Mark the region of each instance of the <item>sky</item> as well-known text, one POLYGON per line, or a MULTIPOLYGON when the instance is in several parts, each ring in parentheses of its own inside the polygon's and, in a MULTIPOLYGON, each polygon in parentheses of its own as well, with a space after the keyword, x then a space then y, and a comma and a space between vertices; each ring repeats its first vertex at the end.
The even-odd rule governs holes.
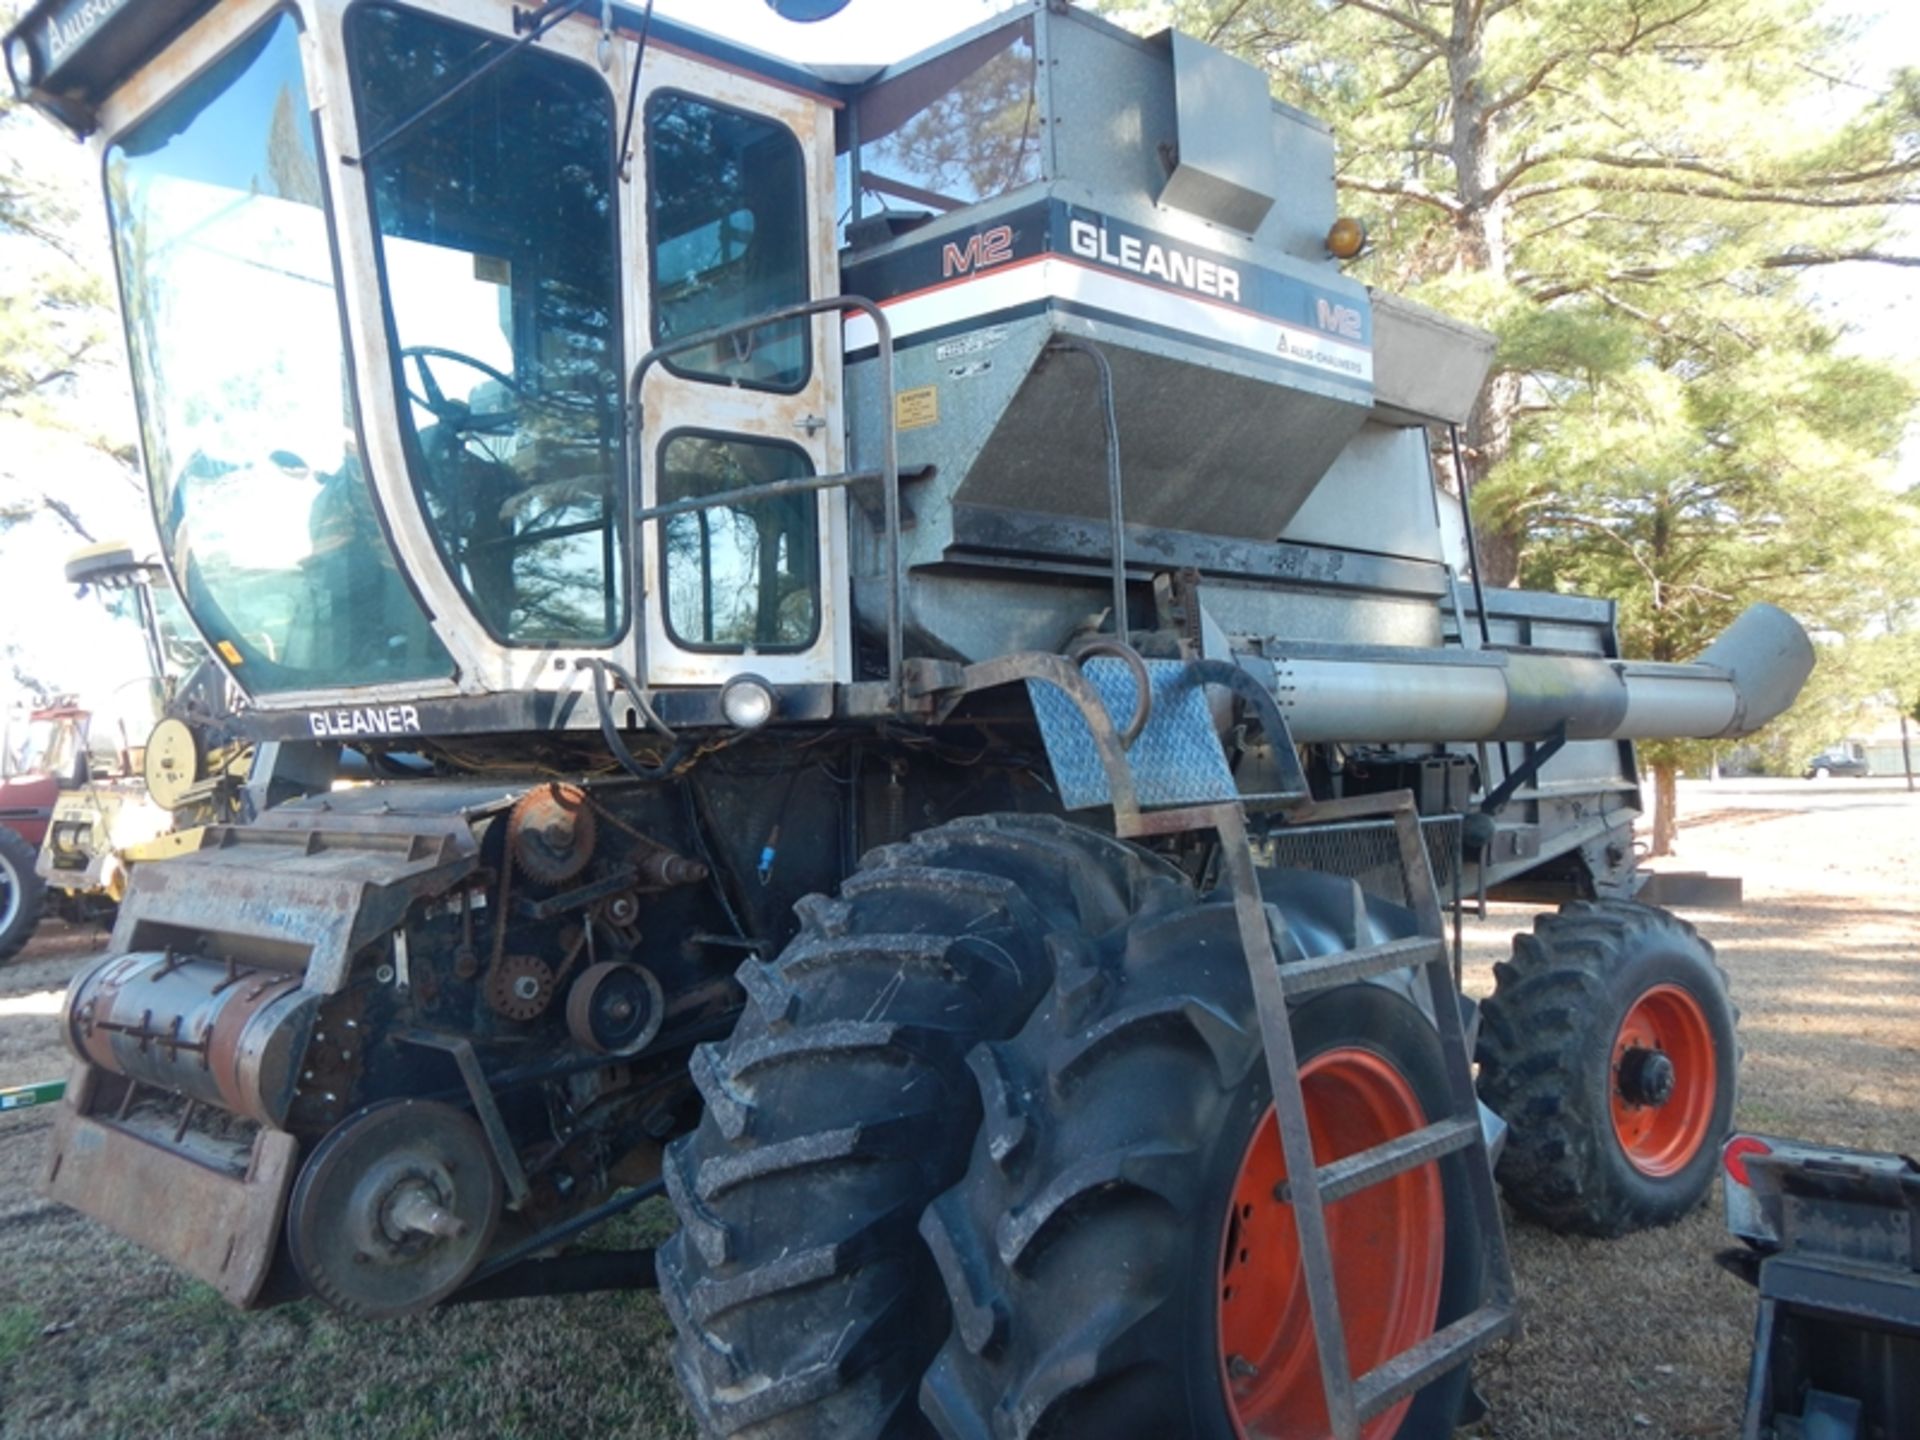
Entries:
MULTIPOLYGON (((76 599, 60 573, 65 557, 81 542, 49 519, 17 527, 0 538, 0 637, 21 646, 32 672, 84 693, 109 692, 142 663, 139 637, 128 627, 110 622, 95 601, 76 599)), ((906 57, 991 17, 1010 0, 852 0, 838 17, 809 26, 782 21, 760 0, 657 0, 657 12, 790 60, 878 66, 906 57)), ((0 428, 0 477, 59 475, 57 488, 109 534, 134 538, 149 551, 156 547, 144 506, 118 466, 104 455, 10 427, 0 428)), ((1843 265, 1818 276, 1817 290, 1832 317, 1847 324, 1852 348, 1920 365, 1920 269, 1843 265)), ((1824 13, 1845 17, 1858 27, 1857 81, 1872 86, 1895 65, 1920 59, 1920 4, 1913 0, 1828 0, 1824 13)), ((92 161, 48 126, 37 126, 28 163, 60 167, 75 176, 75 202, 87 216, 99 266, 106 272, 105 228, 92 161)), ((108 433, 132 434, 132 410, 123 380, 111 375, 91 384, 80 405, 108 433)), ((1902 482, 1920 485, 1919 425, 1907 447, 1902 482)), ((0 669, 0 714, 10 705, 5 672, 0 669)), ((1920 252, 1920 221, 1914 222, 1907 250, 1920 252)), ((1161 9, 1159 0, 1144 0, 1142 11, 1161 9)))
POLYGON ((805 25, 783 21, 761 0, 656 0, 656 13, 738 40, 759 50, 794 61, 845 64, 883 64, 911 55, 1006 8, 1007 0, 851 0, 846 9, 832 19, 805 25))

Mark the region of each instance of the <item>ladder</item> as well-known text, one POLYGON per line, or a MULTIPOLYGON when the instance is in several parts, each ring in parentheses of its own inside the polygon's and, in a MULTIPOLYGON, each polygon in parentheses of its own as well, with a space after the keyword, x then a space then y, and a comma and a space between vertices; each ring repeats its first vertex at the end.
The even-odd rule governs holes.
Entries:
POLYGON ((1272 695, 1238 665, 1216 660, 1149 661, 1116 642, 1104 641, 1075 660, 1055 655, 1014 655, 967 668, 966 691, 1025 680, 1066 809, 1112 805, 1118 833, 1131 839, 1210 829, 1216 833, 1255 997, 1329 1415, 1334 1440, 1360 1440, 1363 1425, 1518 1327, 1513 1279, 1434 875, 1410 791, 1317 803, 1312 800, 1282 713, 1272 695), (1332 1263, 1325 1206, 1458 1151, 1469 1153, 1471 1216, 1486 1238, 1486 1294, 1480 1307, 1358 1376, 1352 1372, 1332 1263), (1288 1007, 1290 999, 1412 966, 1423 975, 1444 1054, 1450 1106, 1443 1118, 1357 1154, 1320 1166, 1315 1161, 1288 1007), (1269 812, 1290 826, 1385 817, 1394 829, 1399 870, 1418 931, 1411 937, 1281 964, 1252 849, 1249 810, 1269 812), (1274 752, 1282 783, 1273 794, 1242 795, 1231 773, 1204 693, 1211 686, 1228 688, 1249 704, 1274 752))

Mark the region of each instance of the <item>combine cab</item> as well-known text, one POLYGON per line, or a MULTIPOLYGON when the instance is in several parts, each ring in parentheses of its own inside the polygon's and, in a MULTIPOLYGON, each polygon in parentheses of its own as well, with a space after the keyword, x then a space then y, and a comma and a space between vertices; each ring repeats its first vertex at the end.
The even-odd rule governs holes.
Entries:
POLYGON ((690 1409, 705 1435, 1440 1435, 1460 1416, 1470 1357, 1516 1322, 1493 1171, 1522 1211, 1556 1226, 1611 1234, 1685 1214, 1708 1186, 1735 1090, 1732 1010, 1710 950, 1676 919, 1634 903, 1635 739, 1748 734, 1792 702, 1813 657, 1795 622, 1760 606, 1690 666, 1621 660, 1609 601, 1467 588, 1445 544, 1427 429, 1461 420, 1491 359, 1489 337, 1346 278, 1328 131, 1272 101, 1260 72, 1175 33, 1143 40, 1060 3, 1020 4, 926 56, 862 78, 798 68, 625 6, 144 0, 116 8, 40 4, 6 42, 20 93, 100 149, 154 512, 173 583, 246 708, 251 823, 210 825, 178 861, 136 870, 107 955, 75 980, 63 1020, 78 1064, 48 1160, 49 1189, 250 1307, 309 1293, 363 1318, 658 1273, 690 1409), (1519 886, 1567 902, 1521 939, 1484 1014, 1457 993, 1445 908, 1519 886), (664 1189, 681 1223, 657 1257, 547 1259, 582 1231, 664 1189))

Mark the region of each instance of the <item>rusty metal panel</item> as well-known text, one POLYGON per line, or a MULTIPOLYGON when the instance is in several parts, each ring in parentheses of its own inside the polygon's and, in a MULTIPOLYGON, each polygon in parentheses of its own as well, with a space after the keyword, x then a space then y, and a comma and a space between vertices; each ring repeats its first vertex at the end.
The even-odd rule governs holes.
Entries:
POLYGON ((299 1142, 286 1132, 263 1129, 256 1134, 244 1174, 226 1173, 113 1123, 84 1114, 97 1073, 82 1065, 70 1085, 71 1099, 58 1111, 43 1189, 49 1199, 80 1211, 208 1284, 234 1305, 246 1307, 257 1302, 277 1247, 282 1215, 295 1169, 299 1142))
POLYGON ((414 900, 441 893, 476 866, 477 845, 465 819, 457 814, 433 820, 416 817, 273 811, 251 827, 211 827, 199 852, 138 870, 115 929, 111 949, 122 953, 166 944, 159 927, 178 927, 253 940, 272 951, 246 957, 252 962, 304 971, 307 989, 326 995, 342 988, 354 953, 399 923, 414 900))

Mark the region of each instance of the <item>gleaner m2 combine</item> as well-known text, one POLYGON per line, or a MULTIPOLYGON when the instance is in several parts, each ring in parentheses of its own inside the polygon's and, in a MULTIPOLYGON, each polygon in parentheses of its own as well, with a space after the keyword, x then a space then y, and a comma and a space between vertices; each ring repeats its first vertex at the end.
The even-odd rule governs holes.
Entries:
POLYGON ((100 149, 155 518, 174 584, 251 707, 253 819, 136 876, 106 958, 75 979, 64 1020, 79 1063, 48 1160, 50 1190, 251 1307, 306 1293, 367 1318, 581 1280, 559 1248, 588 1226, 664 1188, 680 1221, 656 1263, 690 1410, 706 1435, 1435 1436, 1460 1415, 1470 1356, 1516 1323, 1493 1167, 1514 1206, 1551 1224, 1606 1234, 1674 1219, 1701 1199, 1731 1114, 1737 1049, 1723 976, 1685 924, 1633 902, 1634 739, 1746 734, 1791 703, 1812 662, 1798 625, 1761 606, 1690 666, 1620 660, 1608 603, 1543 593, 1468 594, 1447 559, 1426 434, 1469 408, 1491 356, 1486 336, 1345 278, 1327 130, 1273 101, 1258 71, 1176 34, 1143 41, 1059 3, 1031 3, 877 76, 800 69, 618 5, 477 0, 66 0, 36 7, 5 46, 20 92, 100 149), (1484 1012, 1458 994, 1441 896, 1521 887, 1567 903, 1520 939, 1484 1012), (347 751, 380 778, 336 784, 347 751))

